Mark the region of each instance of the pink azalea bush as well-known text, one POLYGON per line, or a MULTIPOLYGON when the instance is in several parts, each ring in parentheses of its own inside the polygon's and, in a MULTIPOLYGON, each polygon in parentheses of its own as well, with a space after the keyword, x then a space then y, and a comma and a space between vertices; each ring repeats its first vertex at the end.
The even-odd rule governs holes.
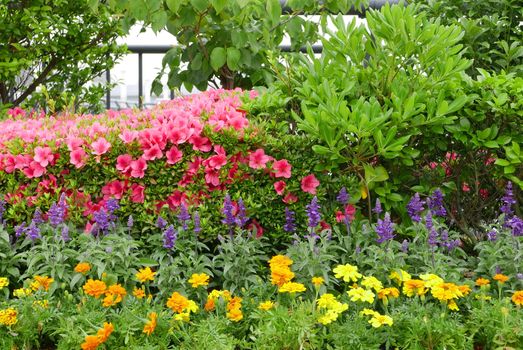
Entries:
MULTIPOLYGON (((239 90, 228 92, 216 90, 172 100, 150 110, 139 111, 133 110, 111 111, 97 115, 83 115, 31 116, 18 112, 0 124, 0 179, 6 200, 13 209, 7 214, 7 219, 26 219, 27 207, 47 209, 62 193, 66 194, 71 209, 69 214, 87 226, 93 215, 110 198, 119 199, 123 214, 132 212, 138 222, 152 223, 162 211, 177 213, 182 202, 193 210, 205 211, 209 207, 220 207, 225 191, 237 200, 242 196, 245 201, 253 192, 250 188, 256 188, 269 200, 275 199, 283 205, 295 203, 301 198, 310 200, 320 184, 314 174, 295 174, 293 166, 286 158, 268 154, 264 146, 266 134, 248 120, 242 107, 242 99, 255 98, 255 93, 248 96, 239 90)), ((249 215, 254 221, 254 226, 259 227, 255 208, 249 208, 249 215)), ((264 202, 262 198, 250 199, 259 203, 264 202)))

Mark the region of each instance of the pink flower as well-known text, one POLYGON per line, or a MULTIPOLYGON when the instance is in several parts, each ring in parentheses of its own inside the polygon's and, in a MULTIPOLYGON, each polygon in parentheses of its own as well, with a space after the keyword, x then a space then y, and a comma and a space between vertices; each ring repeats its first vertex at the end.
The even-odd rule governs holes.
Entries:
POLYGON ((297 202, 298 200, 297 196, 291 193, 288 193, 283 199, 282 201, 287 204, 292 204, 297 202))
POLYGON ((28 165, 28 167, 23 170, 24 174, 29 178, 37 178, 43 175, 46 171, 47 170, 38 163, 39 162, 33 161, 28 165))
POLYGON ((141 158, 137 159, 139 160, 133 161, 131 163, 131 177, 139 178, 143 178, 145 173, 145 171, 147 168, 147 163, 145 159, 141 158))
POLYGON ((263 149, 257 149, 257 150, 249 155, 249 166, 254 169, 262 169, 266 168, 266 163, 270 161, 272 157, 265 155, 265 153, 263 149))
POLYGON ((16 168, 16 159, 13 155, 9 154, 5 156, 4 161, 4 169, 6 173, 13 173, 16 168))
POLYGON ((274 188, 277 194, 279 195, 283 195, 284 191, 286 187, 286 183, 283 181, 279 181, 275 183, 274 184, 274 188))
POLYGON ((132 190, 131 197, 131 201, 134 203, 143 203, 144 201, 144 193, 145 187, 141 185, 134 183, 131 186, 131 192, 132 190))
POLYGON ((219 172, 216 170, 210 169, 206 169, 205 172, 205 179, 206 183, 214 186, 218 186, 220 183, 219 176, 219 172))
POLYGON ((194 135, 190 137, 189 141, 193 146, 193 150, 198 151, 206 152, 210 151, 212 147, 210 142, 208 138, 196 135, 194 135))
POLYGON ((182 151, 181 151, 175 146, 171 147, 166 153, 167 161, 167 163, 172 165, 178 162, 182 159, 183 155, 182 151))
POLYGON ((138 136, 138 132, 134 131, 126 130, 118 137, 123 141, 124 144, 129 144, 133 142, 138 136))
POLYGON ((301 181, 301 189, 305 192, 315 195, 316 193, 316 189, 320 184, 320 183, 313 174, 312 174, 305 176, 301 181))
POLYGON ((468 183, 464 182, 462 185, 462 191, 464 192, 468 192, 470 191, 470 187, 469 187, 468 183))
POLYGON ((279 177, 290 178, 291 176, 291 166, 287 160, 283 159, 284 160, 275 161, 272 166, 272 167, 275 172, 275 177, 279 177))
POLYGON ((344 221, 345 217, 345 216, 343 212, 338 210, 337 212, 336 210, 336 222, 340 223, 340 222, 344 221))
POLYGON ((347 204, 345 208, 345 213, 348 217, 350 221, 354 220, 356 211, 356 209, 353 205, 349 204, 347 204))
POLYGON ((151 160, 159 159, 163 157, 163 153, 158 144, 156 144, 149 148, 144 151, 143 158, 148 161, 151 160))
POLYGON ((102 188, 102 192, 104 195, 104 199, 114 198, 119 199, 123 198, 123 194, 125 189, 125 183, 117 180, 115 180, 108 183, 102 188))
POLYGON ((217 170, 224 166, 227 162, 227 159, 226 154, 224 148, 218 145, 214 146, 214 147, 216 154, 216 155, 210 157, 206 160, 204 161, 204 165, 208 166, 209 168, 217 170))
POLYGON ((84 144, 84 140, 80 138, 74 137, 69 137, 71 138, 67 138, 66 143, 69 151, 71 152, 79 148, 84 144))
POLYGON ((259 238, 263 236, 264 230, 262 226, 260 224, 256 219, 252 219, 250 224, 247 226, 247 230, 256 232, 256 238, 259 238))
POLYGON ((105 154, 110 148, 112 144, 108 142, 105 138, 101 137, 91 144, 93 151, 92 153, 98 156, 105 154))
POLYGON ((70 152, 70 163, 76 167, 77 169, 83 167, 88 159, 88 155, 82 148, 78 148, 70 152))
POLYGON ((117 157, 117 160, 116 169, 124 173, 129 172, 127 171, 131 169, 132 156, 128 154, 124 154, 117 157))
POLYGON ((38 162, 41 166, 45 168, 54 158, 52 151, 50 147, 43 147, 37 146, 34 151, 35 153, 34 157, 34 161, 38 162))

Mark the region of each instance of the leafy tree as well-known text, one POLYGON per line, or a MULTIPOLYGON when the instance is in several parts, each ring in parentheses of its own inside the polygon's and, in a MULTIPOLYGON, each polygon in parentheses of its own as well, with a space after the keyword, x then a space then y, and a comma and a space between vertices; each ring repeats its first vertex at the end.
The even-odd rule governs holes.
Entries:
POLYGON ((110 10, 104 1, 80 0, 76 1, 60 0, 0 0, 0 61, 0 106, 17 106, 24 104, 31 106, 44 105, 46 100, 54 100, 52 108, 59 110, 66 107, 68 96, 75 96, 75 103, 98 104, 105 90, 101 84, 86 89, 85 84, 92 80, 114 65, 116 59, 123 54, 124 48, 116 46, 116 39, 121 33, 119 20, 110 10), (38 88, 44 86, 43 93, 39 93, 38 88))

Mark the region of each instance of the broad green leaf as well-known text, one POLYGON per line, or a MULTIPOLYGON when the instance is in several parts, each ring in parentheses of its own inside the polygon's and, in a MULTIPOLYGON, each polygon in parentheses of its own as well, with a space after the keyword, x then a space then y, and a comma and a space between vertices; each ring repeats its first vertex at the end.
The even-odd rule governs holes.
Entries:
POLYGON ((201 13, 201 12, 205 11, 208 5, 208 1, 206 0, 190 0, 191 3, 196 10, 201 13))
POLYGON ((220 14, 227 4, 227 0, 211 0, 211 3, 215 10, 217 14, 220 14))
POLYGON ((279 22, 282 11, 280 3, 278 0, 267 0, 266 7, 267 12, 269 16, 270 21, 274 24, 279 22))
POLYGON ((227 57, 226 59, 227 65, 231 70, 236 71, 239 69, 239 62, 241 58, 241 51, 234 47, 230 47, 228 48, 227 49, 227 57))
POLYGON ((222 47, 217 47, 212 50, 210 57, 210 64, 214 71, 218 71, 226 62, 226 50, 222 47))

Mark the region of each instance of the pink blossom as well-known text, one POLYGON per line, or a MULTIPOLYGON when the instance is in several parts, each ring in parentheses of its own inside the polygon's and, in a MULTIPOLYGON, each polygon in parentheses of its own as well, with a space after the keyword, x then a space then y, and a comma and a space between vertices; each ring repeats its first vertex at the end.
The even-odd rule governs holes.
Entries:
POLYGON ((129 169, 130 171, 132 160, 132 156, 128 154, 124 154, 117 157, 117 160, 116 169, 124 173, 128 172, 129 169))
POLYGON ((69 151, 71 152, 79 148, 84 144, 84 140, 80 138, 76 137, 69 137, 68 139, 67 137, 66 144, 67 146, 69 151))
POLYGON ((180 151, 176 146, 172 146, 166 153, 167 161, 167 163, 172 165, 177 163, 178 162, 182 159, 183 155, 182 151, 180 151))
POLYGON ((279 160, 274 162, 272 166, 273 169, 275 173, 275 177, 279 177, 290 178, 291 176, 291 166, 289 162, 287 160, 283 159, 284 160, 279 160))
POLYGON ((131 163, 131 177, 139 178, 143 178, 145 173, 145 171, 147 168, 147 163, 145 159, 141 158, 137 159, 139 160, 133 161, 131 163))
POLYGON ((43 175, 46 171, 46 169, 40 165, 41 164, 35 161, 31 161, 28 166, 27 168, 23 169, 24 174, 29 178, 37 178, 43 175))
POLYGON ((101 137, 91 144, 93 151, 92 153, 98 156, 105 154, 110 148, 112 144, 108 142, 104 137, 101 137))
POLYGON ((220 184, 219 176, 219 172, 215 170, 211 169, 206 169, 205 172, 205 179, 206 183, 215 186, 219 186, 220 184))
POLYGON ((32 157, 28 155, 18 154, 20 155, 15 156, 15 169, 17 169, 21 170, 24 168, 28 167, 29 165, 32 161, 32 157))
POLYGON ((283 181, 279 181, 275 183, 274 184, 274 188, 277 194, 279 195, 283 195, 284 191, 286 187, 286 183, 283 181))
POLYGON ((3 160, 4 164, 4 171, 7 173, 13 173, 16 168, 16 159, 13 155, 9 154, 6 156, 5 156, 3 160))
POLYGON ((102 192, 104 195, 104 199, 108 199, 113 198, 120 199, 124 196, 123 195, 125 188, 125 183, 117 180, 115 180, 108 183, 102 188, 102 192))
POLYGON ((298 201, 298 197, 295 195, 291 193, 288 193, 283 199, 282 201, 287 204, 292 204, 297 202, 298 201))
POLYGON ((134 183, 131 186, 131 192, 132 190, 131 197, 130 197, 132 202, 135 203, 143 203, 145 195, 144 196, 145 187, 141 185, 134 183))
POLYGON ((470 190, 470 185, 469 187, 468 183, 464 182, 462 185, 462 191, 465 192, 469 192, 470 190))
POLYGON ((158 144, 156 144, 151 147, 145 150, 143 156, 144 159, 148 161, 150 160, 161 159, 163 156, 162 150, 160 148, 158 144))
POLYGON ((320 184, 320 183, 313 174, 312 174, 305 176, 301 181, 301 189, 305 192, 315 195, 316 193, 316 189, 320 184))
POLYGON ((198 151, 206 152, 210 151, 212 147, 210 142, 208 138, 197 135, 193 135, 189 140, 189 141, 193 146, 193 150, 198 151))
POLYGON ((38 162, 41 166, 45 168, 54 158, 52 151, 50 147, 43 147, 37 146, 34 151, 35 155, 34 156, 34 161, 38 162))
POLYGON ((134 131, 126 130, 121 134, 120 133, 119 137, 123 142, 125 144, 129 144, 133 142, 138 136, 138 132, 134 131))
POLYGON ((84 166, 88 158, 88 154, 82 149, 84 148, 78 148, 70 152, 70 163, 76 167, 76 168, 80 168, 84 166))
POLYGON ((254 169, 262 169, 266 168, 266 163, 270 161, 272 157, 265 155, 265 153, 263 149, 257 149, 256 151, 251 153, 249 156, 249 166, 254 169))
POLYGON ((214 146, 214 147, 216 154, 215 156, 212 156, 208 158, 208 159, 204 161, 204 165, 205 165, 212 169, 219 169, 224 166, 227 162, 227 159, 226 154, 224 148, 218 145, 214 146))

